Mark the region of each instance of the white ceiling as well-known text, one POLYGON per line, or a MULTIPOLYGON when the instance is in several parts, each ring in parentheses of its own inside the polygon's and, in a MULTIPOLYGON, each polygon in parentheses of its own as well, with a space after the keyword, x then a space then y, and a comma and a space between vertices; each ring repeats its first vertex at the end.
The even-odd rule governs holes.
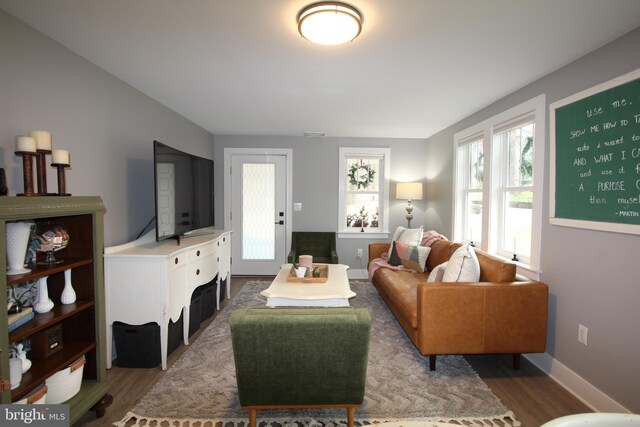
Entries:
POLYGON ((321 131, 330 136, 426 138, 481 108, 618 37, 640 25, 640 0, 350 0, 364 15, 363 32, 354 42, 336 47, 316 46, 299 36, 295 19, 297 12, 313 0, 0 0, 0 7, 144 93, 215 134, 300 136, 306 131, 321 131))

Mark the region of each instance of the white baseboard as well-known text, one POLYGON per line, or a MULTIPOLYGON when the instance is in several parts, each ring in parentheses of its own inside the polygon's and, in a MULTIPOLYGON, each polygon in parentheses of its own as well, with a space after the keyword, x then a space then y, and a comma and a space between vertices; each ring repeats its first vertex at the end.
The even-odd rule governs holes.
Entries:
POLYGON ((366 269, 352 268, 354 269, 351 268, 347 270, 348 278, 351 279, 363 279, 367 280, 368 278, 368 272, 366 269))
POLYGON ((531 362, 586 405, 596 412, 631 413, 631 411, 626 408, 587 381, 575 372, 546 353, 539 353, 523 355, 531 362))

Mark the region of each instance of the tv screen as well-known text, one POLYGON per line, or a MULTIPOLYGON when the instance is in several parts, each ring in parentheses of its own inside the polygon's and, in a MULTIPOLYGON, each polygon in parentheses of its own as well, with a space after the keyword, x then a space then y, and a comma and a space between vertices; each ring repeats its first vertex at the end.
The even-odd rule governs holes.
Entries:
POLYGON ((195 156, 171 147, 158 141, 154 141, 154 164, 156 241, 175 238, 179 241, 180 237, 194 230, 214 226, 214 217, 213 160, 195 156))

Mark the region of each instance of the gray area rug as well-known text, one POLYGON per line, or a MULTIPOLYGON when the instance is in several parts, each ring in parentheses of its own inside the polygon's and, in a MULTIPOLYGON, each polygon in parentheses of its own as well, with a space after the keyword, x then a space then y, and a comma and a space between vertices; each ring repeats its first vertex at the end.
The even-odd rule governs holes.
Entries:
MULTIPOLYGON (((429 371, 428 360, 416 350, 384 303, 371 283, 363 281, 351 281, 351 288, 358 295, 349 301, 353 307, 368 307, 373 318, 365 399, 363 406, 356 410, 356 423, 363 424, 397 421, 451 422, 468 426, 519 426, 512 413, 503 405, 462 356, 439 356, 436 372, 429 371)), ((232 348, 228 323, 230 313, 236 308, 265 305, 266 299, 258 293, 269 286, 268 282, 255 281, 246 284, 182 356, 169 368, 164 376, 116 426, 148 425, 153 422, 186 427, 190 426, 245 425, 248 421, 248 412, 239 408, 232 348)), ((258 426, 270 425, 289 426, 330 426, 346 424, 346 410, 342 409, 295 410, 281 410, 258 411, 258 426)))

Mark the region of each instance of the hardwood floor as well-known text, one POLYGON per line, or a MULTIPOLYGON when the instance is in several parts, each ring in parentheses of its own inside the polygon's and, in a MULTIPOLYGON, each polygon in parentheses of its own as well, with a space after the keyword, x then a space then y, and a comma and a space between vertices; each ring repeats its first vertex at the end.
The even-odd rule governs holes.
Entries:
MULTIPOLYGON (((589 408, 538 369, 526 359, 522 358, 520 371, 513 371, 511 355, 474 355, 465 357, 492 390, 508 408, 512 410, 523 427, 536 427, 554 418, 577 413, 592 412, 589 408)), ((97 419, 93 412, 86 413, 73 427, 86 426, 90 427, 109 426, 125 417, 128 412, 165 373, 160 368, 148 369, 120 368, 115 366, 107 373, 107 379, 111 386, 111 393, 114 398, 113 404, 107 408, 105 416, 97 419)), ((235 295, 240 288, 249 280, 271 280, 267 277, 240 277, 234 276, 231 281, 231 296, 235 295)), ((188 346, 182 345, 167 358, 169 367, 187 350, 188 346)), ((191 337, 192 343, 217 315, 217 311, 214 316, 203 323, 200 330, 191 337)), ((221 304, 222 308, 228 303, 227 299, 221 304)))

